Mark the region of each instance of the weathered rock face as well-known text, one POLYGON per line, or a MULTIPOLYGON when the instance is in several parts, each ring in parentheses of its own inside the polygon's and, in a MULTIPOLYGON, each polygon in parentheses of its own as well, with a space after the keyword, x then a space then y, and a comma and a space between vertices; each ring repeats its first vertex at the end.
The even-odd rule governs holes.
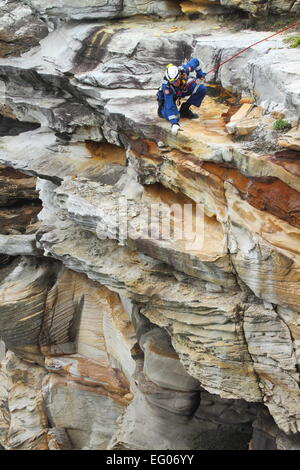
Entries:
POLYGON ((1 225, 0 232, 0 250, 3 256, 32 255, 36 255, 41 254, 36 247, 35 238, 35 234, 38 225, 37 216, 41 209, 41 203, 38 197, 38 193, 36 190, 36 178, 26 175, 6 166, 0 165, 0 221, 1 225))
POLYGON ((21 2, 39 13, 43 17, 53 21, 58 20, 65 20, 69 19, 78 20, 85 20, 104 19, 119 18, 137 15, 156 15, 163 18, 180 14, 180 9, 176 2, 172 2, 167 0, 152 1, 148 2, 141 0, 138 3, 131 0, 111 0, 107 1, 99 0, 72 0, 55 0, 50 4, 44 0, 27 0, 21 2))
MULTIPOLYGON (((39 366, 29 364, 8 351, 2 363, 0 431, 2 441, 6 448, 18 449, 87 448, 147 448, 149 428, 154 435, 153 444, 156 448, 206 448, 217 444, 209 441, 209 437, 203 434, 207 429, 227 448, 246 448, 251 434, 251 424, 255 415, 255 408, 243 402, 231 400, 223 401, 200 390, 199 381, 188 375, 171 344, 168 334, 148 322, 128 300, 122 297, 122 303, 117 295, 82 275, 68 270, 59 270, 59 263, 47 263, 44 268, 52 271, 52 277, 57 278, 51 289, 47 285, 43 293, 46 298, 42 303, 37 299, 37 304, 45 308, 41 311, 34 311, 31 304, 27 302, 32 314, 13 319, 12 313, 6 305, 6 329, 1 326, 2 336, 7 346, 26 360, 40 362, 39 366), (26 331, 31 331, 31 337, 21 342, 20 336, 12 341, 11 337, 21 323, 27 322, 26 331), (174 423, 174 433, 166 433, 170 420, 174 423), (145 415, 149 424, 146 430, 144 425, 145 415), (24 428, 22 422, 31 423, 24 428), (127 378, 131 381, 131 392, 127 378), (224 445, 224 434, 228 439, 224 445), (144 352, 137 346, 138 341, 144 352), (233 416, 227 421, 226 415, 233 416), (122 413, 122 421, 117 419, 122 413)), ((22 260, 14 268, 15 278, 19 268, 19 282, 25 278, 32 298, 36 298, 31 291, 38 282, 40 292, 43 287, 41 275, 32 281, 26 276, 25 270, 30 268, 22 260)), ((19 306, 24 291, 15 289, 19 306)), ((7 293, 11 274, 3 286, 7 293)))
POLYGON ((0 420, 0 429, 1 441, 5 448, 16 449, 21 449, 44 450, 48 449, 47 440, 47 432, 48 422, 43 402, 41 386, 46 373, 45 368, 32 364, 26 363, 15 356, 12 352, 8 352, 1 365, 1 397, 0 420), (26 427, 23 426, 26 421, 26 427))
POLYGON ((242 9, 254 15, 266 14, 270 13, 289 13, 291 14, 299 12, 299 2, 291 0, 270 0, 269 2, 250 0, 220 0, 221 4, 225 6, 242 9))
POLYGON ((253 438, 250 444, 250 449, 261 450, 299 450, 299 441, 296 436, 288 436, 284 433, 278 429, 273 420, 269 415, 264 408, 260 408, 258 412, 255 420, 253 423, 254 432, 253 434, 253 438))
MULTIPOLYGON (((191 18, 204 17, 211 15, 229 14, 233 9, 239 9, 247 12, 255 16, 271 13, 295 14, 299 12, 299 2, 290 0, 270 0, 267 4, 263 1, 245 0, 195 0, 180 2, 165 0, 152 1, 148 2, 141 0, 137 2, 130 0, 110 0, 106 2, 99 0, 72 1, 68 0, 55 0, 50 5, 43 0, 22 0, 18 2, 3 0, 2 4, 5 12, 10 18, 9 26, 13 25, 17 35, 21 25, 17 24, 22 20, 24 26, 28 28, 27 36, 33 32, 37 33, 44 24, 37 21, 35 13, 50 24, 55 25, 61 21, 70 20, 86 20, 123 18, 138 15, 151 15, 163 18, 173 17, 184 14, 191 18), (27 20, 32 22, 31 28, 28 27, 27 20)), ((3 25, 6 30, 8 19, 4 18, 3 25)))
MULTIPOLYGON (((25 360, 38 362, 41 366, 34 366, 35 379, 28 382, 39 390, 39 406, 43 411, 43 426, 35 431, 39 438, 43 434, 43 448, 48 448, 50 439, 49 432, 56 429, 66 432, 73 448, 106 448, 116 426, 116 420, 132 397, 127 379, 122 371, 111 367, 105 345, 104 329, 113 329, 118 322, 126 323, 126 317, 122 320, 122 306, 116 295, 88 279, 83 275, 63 270, 57 262, 45 261, 34 264, 33 260, 16 260, 11 267, 5 268, 1 295, 3 311, 1 315, 1 336, 7 347, 25 360), (66 402, 68 411, 64 413, 66 402), (95 414, 95 408, 101 412, 95 414), (19 306, 16 311, 14 304, 19 306), (77 412, 82 408, 82 414, 77 412)), ((9 392, 16 389, 8 377, 17 372, 12 353, 8 352, 2 366, 6 387, 6 406, 3 410, 3 440, 7 447, 20 448, 38 448, 39 441, 27 442, 26 430, 20 428, 20 438, 15 442, 5 441, 16 432, 15 426, 21 427, 13 419, 12 411, 17 404, 16 400, 26 400, 29 392, 21 378, 20 398, 9 392)), ((118 340, 124 337, 125 344, 129 349, 134 343, 134 334, 127 319, 127 329, 120 329, 118 340)), ((30 408, 35 423, 39 418, 39 409, 35 409, 25 402, 19 412, 19 420, 27 421, 26 410, 30 408)), ((117 350, 123 345, 114 343, 113 334, 108 345, 109 353, 118 360, 117 350)), ((27 365, 24 361, 18 360, 25 373, 27 365)), ((50 445, 60 447, 59 443, 50 445)), ((130 371, 130 364, 126 364, 130 371)))
POLYGON ((256 17, 264 15, 267 17, 270 14, 286 14, 293 15, 299 13, 300 9, 299 1, 287 0, 271 0, 267 2, 260 0, 221 0, 217 1, 203 0, 193 0, 189 1, 185 1, 180 4, 182 11, 189 16, 215 14, 220 14, 220 5, 223 6, 226 12, 227 7, 230 11, 237 9, 245 11, 256 17))
POLYGON ((170 240, 170 223, 176 230, 176 224, 180 226, 184 223, 184 211, 178 210, 178 214, 173 214, 174 210, 186 206, 195 212, 190 218, 202 217, 200 213, 196 213, 195 203, 190 199, 176 194, 160 185, 151 185, 144 189, 142 185, 135 182, 135 172, 130 172, 114 186, 95 184, 85 180, 67 180, 56 190, 58 203, 61 209, 73 220, 85 229, 96 232, 100 239, 101 234, 120 241, 148 255, 170 264, 177 269, 193 276, 213 282, 219 282, 221 286, 231 287, 235 285, 225 243, 225 236, 220 225, 215 219, 203 215, 203 225, 204 239, 197 242, 197 234, 193 234, 192 219, 190 232, 186 231, 180 239, 170 240), (127 218, 128 236, 124 242, 119 229, 120 221, 120 214, 123 209, 127 210, 128 215, 131 219, 127 218), (166 234, 156 241, 154 231, 160 231, 166 234), (155 204, 160 204, 160 214, 153 215, 155 204), (146 219, 152 216, 151 225, 147 228, 146 219), (164 219, 160 228, 159 217, 164 219))
POLYGON ((48 29, 45 23, 26 2, 1 0, 0 5, 1 10, 0 27, 0 57, 4 57, 12 55, 19 55, 32 47, 37 45, 41 39, 45 37, 48 33, 48 29))
MULTIPOLYGON (((206 72, 248 45, 263 38, 267 33, 218 31, 220 24, 208 15, 222 13, 224 6, 209 1, 180 6, 188 16, 197 10, 208 17, 206 21, 181 19, 175 23, 144 17, 116 20, 135 15, 175 16, 180 10, 176 2, 51 2, 34 1, 4 2, 13 23, 2 17, 3 30, 12 45, 0 60, 0 223, 0 444, 7 449, 243 449, 298 449, 300 445, 299 338, 300 207, 299 124, 299 53, 280 38, 256 46, 207 77, 208 93, 195 120, 180 119, 182 131, 175 137, 170 132, 169 124, 157 117, 156 92, 166 63, 180 64, 192 56, 200 58, 206 72), (275 121, 284 118, 291 124, 288 132, 274 130, 275 121), (22 51, 17 42, 26 37, 22 51)), ((265 3, 225 2, 256 14, 265 11, 265 3)), ((268 2, 271 11, 288 11, 288 2, 268 2)))
POLYGON ((38 195, 36 189, 36 183, 35 178, 29 176, 14 170, 12 168, 8 168, 1 164, 0 169, 0 189, 1 193, 0 198, 0 207, 7 207, 12 206, 18 202, 26 200, 34 200, 38 198, 38 195))
MULTIPOLYGON (((127 128, 138 127, 140 132, 152 139, 156 121, 151 118, 152 111, 144 119, 143 104, 147 100, 150 112, 155 101, 152 90, 161 82, 162 70, 166 63, 182 63, 186 57, 195 56, 201 59, 204 70, 210 70, 245 47, 265 37, 265 32, 253 32, 230 34, 216 32, 212 38, 209 34, 209 25, 202 24, 201 36, 193 24, 185 23, 176 31, 159 24, 151 27, 141 19, 137 31, 128 19, 121 30, 116 24, 86 23, 73 26, 63 25, 48 35, 41 43, 40 47, 24 55, 19 59, 1 60, 1 79, 6 81, 6 105, 10 106, 18 119, 41 123, 62 132, 72 133, 79 127, 83 128, 99 126, 119 131, 125 120, 127 128), (16 94, 20 99, 12 99, 16 94), (125 93, 122 88, 130 89, 125 93), (111 114, 115 117, 111 123, 111 114), (59 47, 53 48, 58 43, 59 47)), ((242 94, 250 95, 266 110, 284 113, 291 119, 297 120, 299 115, 299 65, 297 49, 289 48, 282 35, 257 45, 208 76, 210 80, 219 82, 224 88, 242 94)))

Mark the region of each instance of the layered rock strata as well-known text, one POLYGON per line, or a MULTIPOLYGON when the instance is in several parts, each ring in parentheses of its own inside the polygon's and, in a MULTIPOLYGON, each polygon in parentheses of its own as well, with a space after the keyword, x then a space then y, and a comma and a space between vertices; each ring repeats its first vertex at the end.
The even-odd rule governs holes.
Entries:
MULTIPOLYGON (((159 20, 151 24, 149 18, 124 19, 120 22, 109 19, 141 14, 163 17, 178 15, 179 5, 166 2, 130 3, 58 2, 50 7, 38 1, 21 2, 25 10, 9 29, 15 49, 1 55, 23 54, 19 57, 0 58, 1 80, 0 167, 0 340, 0 443, 7 449, 232 449, 263 448, 298 449, 300 432, 299 351, 299 197, 299 53, 280 38, 256 46, 207 77, 208 92, 195 121, 181 120, 183 130, 177 137, 171 136, 168 123, 157 118, 155 93, 162 76, 162 67, 171 62, 178 64, 193 56, 201 58, 203 70, 210 70, 241 49, 265 36, 267 32, 221 33, 209 22, 178 20, 174 26, 159 20), (16 46, 22 21, 28 26, 27 14, 37 21, 22 32, 29 38, 21 52, 16 46), (275 131, 274 123, 283 117, 289 121, 290 131, 275 131), (190 224, 185 228, 185 208, 189 208, 190 224), (37 30, 44 20, 48 27, 37 30)), ((257 14, 261 5, 236 1, 235 5, 257 14)), ((270 9, 289 9, 282 3, 269 2, 270 9)), ((3 2, 13 11, 16 2, 3 2)))
POLYGON ((38 45, 39 41, 48 34, 48 28, 44 21, 36 14, 35 9, 30 6, 25 2, 1 0, 0 5, 1 10, 0 27, 0 57, 4 57, 12 55, 19 55, 25 51, 30 49, 34 46, 38 45))
POLYGON ((7 256, 28 255, 37 255, 40 253, 36 246, 35 235, 38 225, 37 216, 41 209, 41 203, 38 197, 38 193, 36 190, 36 178, 19 172, 9 167, 2 165, 0 167, 0 189, 1 193, 0 200, 0 221, 1 225, 0 232, 0 249, 2 254, 7 256))

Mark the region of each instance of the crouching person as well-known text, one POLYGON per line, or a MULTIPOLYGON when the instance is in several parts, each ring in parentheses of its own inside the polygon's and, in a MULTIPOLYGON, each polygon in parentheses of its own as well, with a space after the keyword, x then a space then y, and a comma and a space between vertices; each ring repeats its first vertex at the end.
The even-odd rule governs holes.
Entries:
POLYGON ((157 94, 157 98, 159 103, 158 114, 161 117, 166 119, 172 125, 172 132, 175 136, 180 128, 179 122, 181 117, 191 119, 195 119, 199 116, 192 112, 190 108, 191 104, 199 108, 206 94, 206 86, 198 81, 207 75, 201 70, 199 59, 194 58, 179 67, 171 64, 167 66, 162 84, 157 94), (186 97, 189 96, 188 100, 180 106, 180 110, 178 110, 176 103, 178 98, 186 97), (190 73, 196 71, 196 78, 189 77, 190 73))

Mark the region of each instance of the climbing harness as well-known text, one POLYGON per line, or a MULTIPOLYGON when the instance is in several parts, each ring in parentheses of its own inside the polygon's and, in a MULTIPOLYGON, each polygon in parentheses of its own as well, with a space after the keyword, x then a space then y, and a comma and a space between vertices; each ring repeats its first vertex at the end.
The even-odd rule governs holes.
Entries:
POLYGON ((280 30, 269 36, 262 39, 263 40, 258 41, 243 49, 242 50, 223 62, 206 73, 206 75, 216 70, 226 63, 230 61, 252 47, 273 37, 283 32, 296 26, 300 25, 300 21, 299 21, 280 30))

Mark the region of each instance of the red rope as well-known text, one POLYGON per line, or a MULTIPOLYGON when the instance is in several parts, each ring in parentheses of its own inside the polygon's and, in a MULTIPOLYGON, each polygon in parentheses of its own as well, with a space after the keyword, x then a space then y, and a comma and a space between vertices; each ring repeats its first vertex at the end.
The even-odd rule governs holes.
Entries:
POLYGON ((258 44, 271 38, 272 37, 277 35, 285 31, 298 25, 300 25, 300 21, 298 22, 293 24, 282 29, 267 37, 262 39, 262 40, 256 42, 245 48, 231 57, 220 64, 208 72, 206 74, 210 73, 216 70, 223 65, 236 57, 252 47, 258 44))

